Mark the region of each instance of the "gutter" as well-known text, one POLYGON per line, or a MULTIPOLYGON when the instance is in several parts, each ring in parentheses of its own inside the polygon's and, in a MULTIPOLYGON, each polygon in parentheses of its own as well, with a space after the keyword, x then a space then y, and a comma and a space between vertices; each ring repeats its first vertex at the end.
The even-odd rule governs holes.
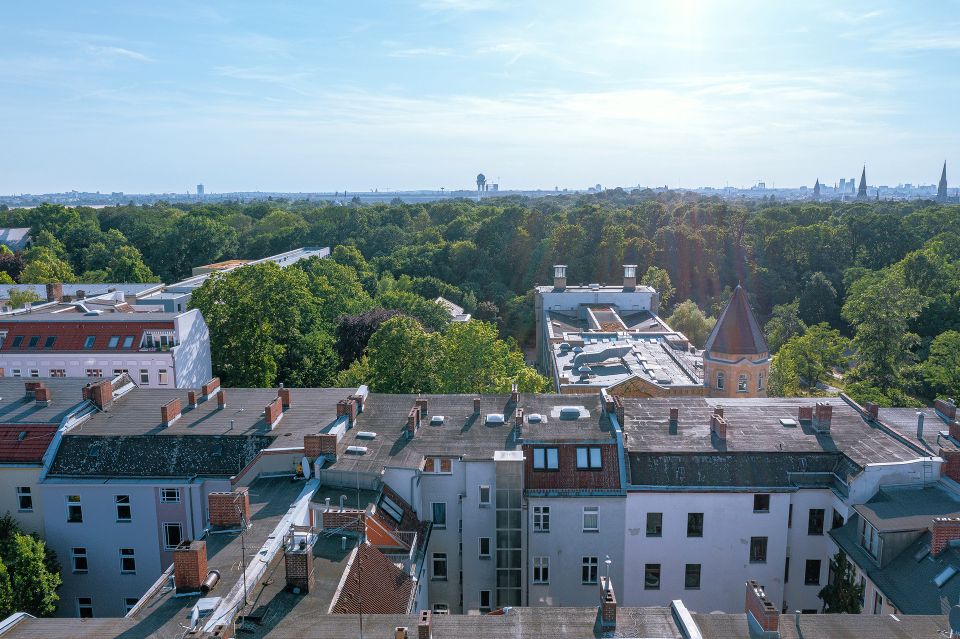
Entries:
POLYGON ((11 630, 20 622, 29 619, 35 619, 34 616, 24 612, 19 612, 11 615, 2 621, 0 621, 0 636, 4 635, 11 630))

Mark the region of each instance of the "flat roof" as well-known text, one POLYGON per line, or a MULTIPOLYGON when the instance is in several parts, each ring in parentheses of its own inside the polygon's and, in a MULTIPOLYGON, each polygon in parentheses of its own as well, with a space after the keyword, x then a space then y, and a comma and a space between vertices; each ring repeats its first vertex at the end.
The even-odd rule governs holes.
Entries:
POLYGON ((702 386, 702 358, 686 349, 673 348, 664 335, 631 335, 596 333, 583 333, 577 336, 583 341, 583 346, 564 348, 554 343, 552 352, 561 387, 609 387, 636 376, 656 385, 666 388, 680 386, 702 386), (581 375, 582 366, 588 367, 589 371, 586 376, 581 375))
POLYGON ((839 398, 716 398, 671 397, 667 398, 624 398, 624 445, 629 452, 650 453, 785 452, 801 453, 840 452, 860 467, 872 463, 907 461, 923 456, 885 431, 882 427, 865 420, 859 412, 839 398), (802 406, 814 406, 818 401, 828 403, 833 407, 830 433, 818 433, 807 423, 799 423, 797 410, 802 406), (710 422, 714 407, 722 407, 727 425, 727 438, 721 441, 711 434, 710 422), (671 408, 679 408, 679 420, 671 426, 669 415, 671 408))
POLYGON ((919 488, 903 487, 881 487, 875 495, 865 503, 854 505, 854 510, 881 532, 887 532, 926 529, 932 525, 933 517, 960 517, 960 499, 954 494, 936 485, 919 488))
POLYGON ((82 390, 90 380, 86 378, 7 378, 0 378, 0 424, 59 424, 82 400, 82 390), (51 401, 46 405, 37 403, 32 394, 28 397, 25 390, 26 383, 41 382, 50 392, 51 401))

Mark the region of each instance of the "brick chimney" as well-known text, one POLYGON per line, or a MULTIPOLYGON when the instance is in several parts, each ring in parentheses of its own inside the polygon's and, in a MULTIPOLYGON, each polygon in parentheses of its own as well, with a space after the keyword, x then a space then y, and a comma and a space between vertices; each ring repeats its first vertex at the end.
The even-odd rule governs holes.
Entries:
POLYGON ((198 404, 197 403, 197 395, 195 391, 191 390, 187 392, 188 400, 188 404, 190 408, 196 408, 198 404))
POLYGON ((418 408, 415 406, 409 411, 406 429, 408 437, 411 438, 415 437, 416 432, 420 425, 420 413, 418 408))
POLYGON ((314 556, 313 549, 316 539, 316 535, 309 532, 292 532, 285 541, 284 552, 286 583, 288 588, 297 588, 302 593, 308 593, 313 583, 314 567, 314 556))
POLYGON ((519 402, 519 398, 518 385, 516 384, 512 384, 511 389, 511 396, 510 400, 513 404, 517 404, 519 402))
POLYGON ((960 518, 938 517, 933 520, 931 548, 931 554, 935 557, 939 556, 949 545, 951 541, 960 540, 960 518))
POLYGON ((418 639, 432 639, 432 610, 422 610, 420 613, 417 626, 418 632, 418 639))
POLYGON ((112 406, 113 400, 113 389, 110 380, 101 380, 101 381, 90 384, 83 388, 83 399, 90 401, 101 410, 106 411, 112 406))
POLYGON ((635 289, 637 284, 637 265, 623 265, 624 275, 623 288, 627 290, 635 289))
POLYGON ((960 450, 955 448, 947 449, 940 447, 939 452, 939 456, 945 461, 941 467, 941 475, 945 476, 954 481, 960 482, 960 450))
POLYGON ((813 418, 813 407, 808 405, 801 405, 798 409, 798 421, 802 423, 803 422, 812 422, 813 418))
POLYGON ((813 425, 814 429, 820 432, 830 432, 831 426, 833 406, 826 402, 817 402, 814 411, 813 425))
POLYGON ((475 414, 479 414, 480 412, 480 405, 481 401, 479 397, 475 397, 473 401, 473 413, 475 414))
POLYGON ((554 265, 554 275, 553 282, 555 290, 561 291, 565 290, 566 284, 566 265, 554 265))
POLYGON ((879 417, 879 407, 876 403, 870 402, 866 402, 864 406, 867 417, 872 420, 876 421, 879 417))
POLYGON ((284 410, 288 409, 291 405, 291 394, 290 389, 282 386, 278 390, 278 396, 281 400, 282 407, 284 410))
POLYGON ((715 406, 713 410, 713 415, 719 416, 720 417, 724 417, 724 407, 722 406, 715 406))
POLYGON ((763 589, 756 581, 750 579, 746 584, 745 611, 748 617, 748 625, 751 616, 764 632, 778 632, 779 626, 779 612, 767 598, 763 589))
POLYGON ((615 629, 617 617, 617 602, 612 582, 608 577, 605 576, 600 578, 601 600, 599 611, 600 626, 603 630, 608 631, 615 629))
POLYGON ((957 412, 957 408, 952 400, 947 400, 937 399, 934 404, 935 409, 944 415, 947 419, 952 420, 956 419, 957 412))
POLYGON ((58 282, 59 283, 50 283, 46 284, 46 297, 48 302, 60 302, 63 298, 63 284, 58 282))
POLYGON ((177 593, 190 593, 199 592, 200 588, 208 573, 206 541, 185 541, 175 548, 173 552, 175 585, 177 593))
POLYGON ((337 407, 337 417, 346 416, 350 425, 352 426, 356 419, 358 401, 351 399, 338 400, 337 407))
POLYGON ((673 407, 669 409, 669 421, 674 424, 678 422, 679 418, 679 407, 673 407))
POLYGON ((34 397, 36 390, 45 386, 44 382, 32 380, 33 381, 27 381, 24 383, 25 393, 25 397, 30 398, 34 397))
POLYGON ((426 417, 428 413, 428 403, 429 403, 427 398, 418 397, 415 401, 415 407, 419 409, 421 418, 422 419, 426 417))
POLYGON ((221 385, 219 377, 215 377, 202 385, 201 392, 205 400, 211 399, 212 394, 216 393, 218 389, 220 389, 221 385))
POLYGON ((622 398, 619 396, 613 396, 614 410, 615 416, 621 428, 624 426, 625 415, 625 411, 622 398))
POLYGON ((283 416, 283 412, 281 398, 278 396, 265 406, 264 411, 265 422, 271 430, 273 429, 283 416))
POLYGON ((724 417, 715 414, 711 416, 711 433, 715 434, 718 439, 725 440, 727 435, 727 423, 724 417))
POLYGON ((337 457, 337 434, 330 434, 320 433, 318 434, 308 434, 304 435, 304 455, 310 460, 316 460, 318 457, 323 456, 330 460, 335 461, 337 457))
POLYGON ((208 513, 210 525, 219 528, 238 528, 242 525, 241 516, 249 525, 250 517, 250 507, 249 492, 246 487, 235 488, 232 492, 212 492, 208 494, 208 513))
POLYGON ((364 406, 364 396, 360 394, 349 395, 349 399, 354 400, 356 406, 356 410, 358 414, 363 412, 364 406))
POLYGON ((225 391, 221 388, 217 394, 218 409, 222 409, 226 408, 226 402, 225 391))
POLYGON ((181 417, 181 404, 179 398, 174 398, 161 407, 161 422, 165 427, 169 427, 181 417))
POLYGON ((51 390, 41 384, 34 392, 34 399, 38 405, 49 406, 52 399, 51 390))
POLYGON ((515 411, 515 426, 519 432, 523 425, 524 417, 524 410, 521 408, 517 408, 515 411))

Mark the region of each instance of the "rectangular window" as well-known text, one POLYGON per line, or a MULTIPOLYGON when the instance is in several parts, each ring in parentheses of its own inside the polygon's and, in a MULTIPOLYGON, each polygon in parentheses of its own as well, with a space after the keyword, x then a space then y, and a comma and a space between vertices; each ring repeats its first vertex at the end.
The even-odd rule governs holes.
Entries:
POLYGON ((17 368, 11 369, 11 371, 12 377, 21 377, 21 370, 17 368))
POLYGON ((52 348, 55 344, 56 340, 56 336, 48 336, 45 340, 44 345, 44 349, 48 349, 52 348))
POLYGON ((577 467, 578 470, 597 470, 601 469, 601 447, 577 447, 576 451, 577 467))
POLYGON ((765 373, 762 372, 758 373, 758 383, 757 387, 758 391, 762 391, 764 388, 764 374, 765 373))
POLYGON ((738 378, 738 392, 745 393, 748 389, 748 380, 746 375, 740 375, 738 378))
POLYGON ((83 521, 81 501, 81 497, 78 495, 69 495, 66 497, 67 507, 67 523, 80 523, 83 521))
POLYGON ((687 536, 690 537, 703 537, 704 513, 688 513, 687 536))
POLYGON ((112 349, 116 348, 119 344, 120 337, 118 336, 111 336, 108 340, 108 348, 112 349))
POLYGON ((805 567, 805 585, 819 585, 820 581, 821 561, 817 559, 807 560, 805 567))
POLYGON ((66 377, 66 373, 65 369, 50 369, 49 376, 53 378, 62 378, 66 377))
POLYGON ((73 572, 78 573, 86 573, 88 570, 87 549, 83 547, 73 547, 71 550, 71 563, 73 572))
POLYGON ((158 385, 168 385, 168 375, 166 369, 158 369, 158 385))
POLYGON ((660 571, 661 569, 660 564, 645 564, 644 590, 660 590, 660 571))
POLYGON ((141 385, 149 385, 149 373, 147 369, 140 369, 140 381, 141 385))
POLYGON ((183 540, 183 531, 181 523, 163 523, 164 543, 165 550, 169 551, 175 549, 183 540))
POLYGON ((480 610, 481 613, 487 613, 491 611, 491 590, 479 590, 480 610))
POLYGON ((599 562, 598 557, 592 556, 594 557, 582 557, 582 584, 598 584, 598 568, 599 562))
POLYGON ((33 510, 32 492, 30 487, 17 487, 16 490, 18 502, 18 510, 21 512, 32 512, 33 510))
POLYGON ((449 608, 448 604, 442 603, 435 603, 432 607, 433 613, 436 615, 449 615, 449 608))
POLYGON ((447 580, 447 553, 433 553, 432 558, 432 579, 437 580, 447 580))
POLYGON ((716 388, 719 390, 723 390, 725 385, 725 378, 723 373, 718 373, 716 377, 716 388))
POLYGON ((700 589, 701 579, 701 564, 686 564, 685 571, 685 589, 690 590, 695 590, 700 589))
POLYGON ((120 570, 122 574, 134 574, 136 571, 136 562, 134 549, 130 548, 122 548, 119 550, 120 558, 120 570))
POLYGON ((133 336, 124 336, 122 346, 124 349, 128 349, 132 347, 134 338, 133 336))
POLYGON ((534 532, 549 532, 550 528, 550 506, 535 506, 533 509, 533 526, 534 532))
POLYGON ((132 518, 130 499, 130 495, 115 495, 116 517, 118 522, 130 522, 132 518))
POLYGON ((809 509, 808 526, 808 535, 823 535, 824 531, 824 519, 825 513, 824 509, 809 509))
POLYGON ((120 375, 125 374, 129 372, 127 369, 113 369, 113 376, 116 377, 120 375))
POLYGON ((533 558, 533 584, 549 584, 549 557, 543 556, 539 556, 533 558))
POLYGON ((446 528, 446 502, 432 502, 432 521, 435 528, 441 529, 446 528))
POLYGON ((20 347, 23 341, 23 337, 22 335, 18 335, 13 338, 11 345, 11 348, 16 348, 20 347))
POLYGON ((648 512, 646 518, 646 537, 662 537, 662 520, 663 514, 659 512, 648 512))
POLYGON ((558 448, 535 448, 533 451, 534 465, 534 470, 556 470, 559 468, 558 457, 558 448))
POLYGON ((491 555, 490 544, 490 537, 478 537, 479 554, 479 558, 484 559, 489 559, 491 555))
POLYGON ((582 526, 583 532, 599 532, 599 507, 584 507, 582 515, 582 526))
POLYGON ((756 513, 768 513, 770 509, 770 494, 755 494, 754 499, 753 511, 756 513))
POLYGON ((878 533, 877 529, 861 517, 859 526, 860 532, 859 538, 860 544, 873 558, 879 561, 881 556, 882 542, 882 538, 878 533))
POLYGON ((883 607, 883 598, 878 591, 874 591, 874 595, 873 614, 881 614, 883 607))
POLYGON ((125 597, 124 600, 125 612, 128 613, 135 607, 139 600, 135 597, 125 597))
POLYGON ((92 598, 88 597, 77 597, 77 606, 78 616, 81 618, 93 618, 93 609, 92 598))
POLYGON ((31 369, 30 372, 30 377, 34 378, 38 378, 39 376, 39 370, 37 369, 31 369))
POLYGON ((161 491, 161 503, 180 503, 180 490, 177 488, 162 488, 161 491))
POLYGON ((491 499, 491 493, 490 486, 485 485, 481 485, 479 488, 479 502, 481 506, 485 506, 490 505, 491 499))
POLYGON ((36 348, 39 343, 39 341, 40 337, 35 335, 30 337, 28 343, 28 348, 32 348, 30 349, 36 348))
POLYGON ((832 515, 831 530, 843 526, 845 522, 842 514, 837 511, 836 509, 832 509, 832 515))
POLYGON ((83 348, 86 349, 91 349, 94 347, 96 340, 96 336, 87 336, 85 340, 83 348))
POLYGON ((766 563, 767 559, 767 547, 768 537, 751 537, 750 546, 750 563, 766 563))
POLYGON ((86 369, 86 377, 103 377, 102 369, 86 369))

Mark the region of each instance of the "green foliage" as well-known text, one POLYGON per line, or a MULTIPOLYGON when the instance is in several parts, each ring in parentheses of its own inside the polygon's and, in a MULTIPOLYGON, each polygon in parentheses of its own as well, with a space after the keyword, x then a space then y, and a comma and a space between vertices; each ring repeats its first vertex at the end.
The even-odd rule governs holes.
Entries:
POLYGON ((431 330, 440 330, 450 323, 450 316, 444 308, 432 300, 425 299, 413 293, 397 290, 391 290, 381 293, 376 299, 376 304, 382 308, 397 310, 416 319, 425 327, 431 330))
POLYGON ((672 286, 669 273, 664 269, 653 266, 650 266, 641 279, 641 284, 649 286, 658 292, 660 296, 660 301, 661 313, 669 308, 671 299, 677 290, 672 286))
POLYGON ((35 616, 50 616, 55 613, 58 600, 57 589, 61 584, 60 568, 53 554, 39 538, 23 533, 11 515, 7 513, 0 520, 0 615, 6 616, 14 612, 26 612, 35 616))
POLYGON ((695 345, 699 348, 703 348, 705 342, 716 323, 716 318, 706 316, 696 303, 689 299, 676 306, 672 314, 667 318, 667 322, 672 328, 681 332, 695 345))
POLYGON ((929 355, 926 361, 919 366, 925 380, 932 390, 933 396, 960 398, 960 331, 946 331, 935 338, 930 347, 929 355))
POLYGON ((806 324, 799 317, 799 299, 790 303, 778 305, 774 307, 772 316, 765 326, 765 337, 771 352, 775 353, 791 338, 797 335, 802 335, 806 329, 806 324))
POLYGON ((20 282, 41 284, 53 282, 70 282, 75 281, 75 276, 69 263, 59 258, 52 248, 41 246, 36 246, 27 253, 27 261, 20 277, 20 282))
POLYGON ((862 608, 861 601, 864 595, 863 586, 857 582, 854 568, 843 551, 838 550, 836 554, 830 561, 830 573, 833 577, 832 581, 819 591, 818 596, 824 603, 824 612, 830 614, 844 613, 853 614, 859 614, 862 608))
POLYGON ((33 289, 23 289, 11 288, 9 291, 10 306, 15 309, 22 308, 26 303, 38 302, 41 298, 33 289))
POLYGON ((13 605, 14 600, 11 581, 8 571, 4 563, 0 562, 0 618, 6 618, 15 612, 13 605))
POLYGON ((771 367, 771 375, 768 391, 771 396, 790 396, 801 395, 803 391, 815 388, 820 381, 824 380, 832 369, 846 367, 846 352, 849 347, 849 340, 843 338, 836 329, 832 329, 824 322, 809 327, 803 335, 797 335, 789 339, 780 349, 774 357, 771 367))
POLYGON ((823 272, 817 272, 812 274, 805 284, 799 298, 799 317, 807 325, 812 325, 824 322, 835 327, 839 327, 840 311, 837 292, 832 283, 823 272))

